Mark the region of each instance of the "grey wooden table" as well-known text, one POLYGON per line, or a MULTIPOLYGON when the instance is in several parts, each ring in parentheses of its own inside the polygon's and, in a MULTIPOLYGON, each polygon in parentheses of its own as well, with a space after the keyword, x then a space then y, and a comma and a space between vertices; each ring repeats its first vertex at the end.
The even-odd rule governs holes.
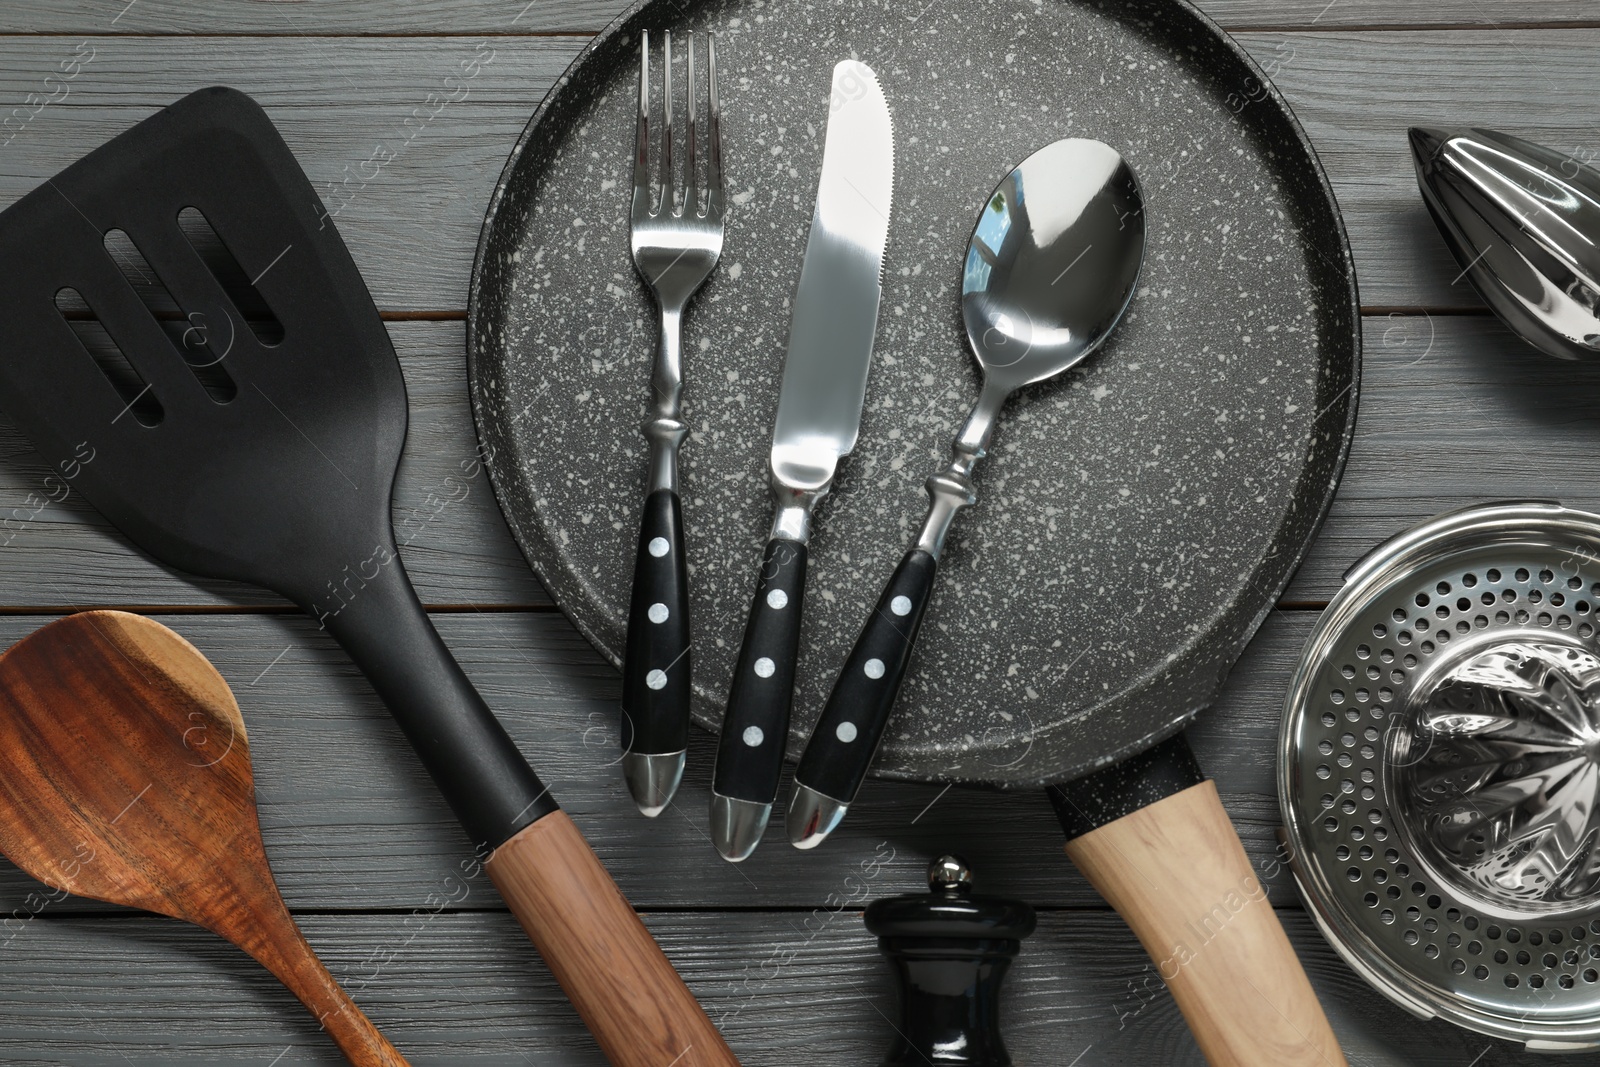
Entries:
MULTIPOLYGON (((269 110, 317 186, 347 201, 338 222, 385 317, 402 361, 414 411, 394 512, 406 563, 445 638, 571 813, 747 1064, 872 1064, 889 1039, 893 989, 859 913, 868 898, 917 890, 929 855, 959 850, 980 870, 984 889, 1033 901, 1042 917, 1009 985, 1006 1025, 1020 1064, 1199 1064, 1197 1049, 1135 940, 1069 865, 1043 798, 871 783, 824 861, 772 846, 738 868, 714 860, 705 831, 711 740, 698 735, 680 800, 654 824, 642 824, 606 763, 619 679, 561 616, 519 557, 484 479, 451 480, 474 447, 463 362, 464 304, 471 256, 492 184, 526 117, 588 37, 625 6, 623 0, 305 0, 6 0, 0 7, 0 113, 21 106, 70 55, 89 56, 64 97, 33 114, 0 152, 0 206, 189 89, 225 82, 255 95, 269 110), (469 90, 409 141, 403 121, 481 41, 493 54, 469 90), (378 144, 405 146, 375 177, 357 170, 378 144)), ((1416 195, 1403 129, 1412 123, 1492 125, 1595 158, 1600 0, 1208 0, 1203 6, 1256 54, 1276 59, 1278 82, 1310 133, 1335 184, 1355 249, 1366 319, 1367 361, 1357 437, 1343 488, 1314 553, 1192 737, 1270 888, 1353 1064, 1463 1067, 1534 1062, 1518 1048, 1408 1016, 1362 985, 1311 928, 1273 855, 1275 725, 1289 666, 1344 569, 1375 541, 1428 514, 1486 499, 1537 496, 1600 509, 1600 367, 1557 365, 1518 346, 1462 282, 1416 195)), ((47 470, 9 422, 0 417, 0 514, 22 524, 0 553, 0 642, 8 644, 59 614, 96 605, 145 610, 185 634, 212 658, 236 690, 251 731, 263 832, 284 895, 329 967, 416 1064, 602 1064, 600 1054, 486 881, 452 881, 470 848, 374 696, 328 637, 288 606, 252 588, 188 580, 146 560, 74 497, 36 511, 47 470)), ((341 1062, 299 1006, 240 952, 182 924, 72 899, 39 908, 38 885, 0 862, 0 1063, 25 1064, 292 1064, 341 1062)))

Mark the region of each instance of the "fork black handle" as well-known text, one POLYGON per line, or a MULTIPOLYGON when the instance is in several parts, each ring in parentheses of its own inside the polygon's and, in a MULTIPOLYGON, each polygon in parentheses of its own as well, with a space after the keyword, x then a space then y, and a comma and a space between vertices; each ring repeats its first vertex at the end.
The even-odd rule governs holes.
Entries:
POLYGON ((621 742, 623 754, 677 755, 687 748, 691 690, 691 670, 688 581, 680 499, 673 489, 658 489, 647 495, 640 524, 623 667, 623 714, 621 742))
POLYGON ((781 777, 801 628, 803 598, 808 562, 806 544, 776 537, 766 545, 761 573, 749 614, 720 734, 712 789, 721 796, 761 804, 773 803, 781 777))
POLYGON ((913 549, 904 556, 888 582, 837 679, 820 718, 807 743, 794 777, 796 782, 845 806, 854 800, 882 737, 908 664, 937 572, 937 559, 922 549, 913 549))

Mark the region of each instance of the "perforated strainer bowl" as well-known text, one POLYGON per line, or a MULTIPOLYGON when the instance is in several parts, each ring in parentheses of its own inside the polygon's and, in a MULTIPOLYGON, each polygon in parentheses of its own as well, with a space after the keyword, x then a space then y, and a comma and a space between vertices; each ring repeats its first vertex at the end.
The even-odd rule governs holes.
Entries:
POLYGON ((1308 641, 1287 696, 1280 754, 1280 797, 1293 870, 1314 918, 1332 945, 1368 981, 1407 1009, 1548 1052, 1600 1045, 1600 637, 1600 517, 1549 503, 1501 503, 1445 514, 1389 540, 1356 565, 1308 641))

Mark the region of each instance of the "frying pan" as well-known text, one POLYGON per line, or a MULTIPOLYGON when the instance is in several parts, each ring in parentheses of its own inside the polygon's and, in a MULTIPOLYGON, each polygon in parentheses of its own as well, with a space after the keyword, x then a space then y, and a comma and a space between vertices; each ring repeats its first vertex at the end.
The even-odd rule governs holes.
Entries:
POLYGON ((1202 14, 1179 0, 1020 4, 1004 19, 984 0, 948 0, 918 12, 848 2, 755 7, 744 0, 648 0, 625 13, 581 54, 534 115, 496 187, 474 269, 467 335, 474 408, 496 492, 519 544, 557 602, 604 655, 619 662, 628 600, 629 543, 647 459, 635 440, 650 349, 650 298, 627 274, 627 185, 634 53, 639 30, 716 31, 723 82, 724 166, 731 202, 722 262, 685 322, 684 506, 690 557, 697 722, 716 728, 766 527, 765 463, 788 323, 822 147, 818 111, 836 59, 854 54, 880 72, 895 118, 897 167, 883 306, 860 441, 817 528, 788 752, 797 756, 860 624, 924 507, 922 475, 939 466, 978 383, 958 315, 959 266, 975 210, 1000 176, 1042 144, 1063 136, 1091 136, 1118 147, 1141 177, 1149 213, 1146 273, 1127 318, 1105 350, 1071 375, 1015 397, 996 437, 980 504, 955 533, 875 773, 888 778, 1035 788, 1053 783, 1076 860, 1140 933, 1213 1058, 1280 1063, 1307 1057, 1304 1033, 1334 1063, 1338 1051, 1222 810, 1175 735, 1210 701, 1302 558, 1334 494, 1355 421, 1361 326, 1352 262, 1335 201, 1310 144, 1264 72, 1202 14))

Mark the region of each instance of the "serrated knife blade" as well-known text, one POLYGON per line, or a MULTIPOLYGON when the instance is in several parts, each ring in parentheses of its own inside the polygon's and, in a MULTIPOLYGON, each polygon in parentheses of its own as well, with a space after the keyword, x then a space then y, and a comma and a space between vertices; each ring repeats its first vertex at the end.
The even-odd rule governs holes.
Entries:
POLYGON ((723 858, 737 862, 752 854, 768 822, 782 770, 798 646, 812 509, 829 490, 841 458, 854 448, 858 434, 881 297, 894 173, 893 129, 888 105, 875 73, 864 63, 850 59, 834 66, 819 186, 793 309, 770 460, 776 510, 724 717, 713 784, 711 821, 713 842, 723 858))
POLYGON ((889 109, 875 73, 863 63, 851 59, 835 65, 821 176, 794 306, 771 455, 772 477, 793 490, 826 489, 841 457, 853 449, 857 437, 881 296, 882 267, 889 227, 894 167, 893 132, 889 109))

